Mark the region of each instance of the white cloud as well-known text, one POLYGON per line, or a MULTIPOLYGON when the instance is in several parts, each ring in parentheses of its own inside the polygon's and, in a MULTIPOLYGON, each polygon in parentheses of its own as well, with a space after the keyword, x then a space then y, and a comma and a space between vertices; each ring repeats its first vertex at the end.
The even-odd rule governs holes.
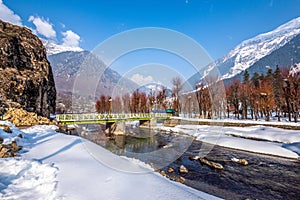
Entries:
POLYGON ((62 23, 60 23, 61 27, 64 28, 66 27, 66 25, 62 23))
POLYGON ((21 18, 6 6, 4 5, 2 0, 0 0, 0 19, 4 21, 9 22, 16 25, 20 25, 20 26, 22 25, 21 18))
POLYGON ((36 31, 37 33, 42 35, 46 37, 47 38, 55 38, 56 36, 56 32, 53 28, 52 24, 49 21, 39 17, 30 16, 28 20, 28 21, 33 23, 36 27, 36 31))
POLYGON ((130 79, 136 83, 140 85, 144 85, 149 83, 153 83, 154 81, 153 77, 151 76, 144 76, 140 74, 134 74, 130 79))
POLYGON ((79 45, 80 40, 80 36, 72 31, 70 30, 69 30, 65 32, 62 32, 63 37, 64 36, 63 40, 63 44, 61 45, 72 47, 78 47, 79 45))

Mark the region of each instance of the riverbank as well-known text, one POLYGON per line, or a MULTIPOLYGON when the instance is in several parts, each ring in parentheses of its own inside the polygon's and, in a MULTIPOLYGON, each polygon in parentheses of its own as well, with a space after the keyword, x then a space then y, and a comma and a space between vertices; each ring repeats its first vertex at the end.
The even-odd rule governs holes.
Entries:
POLYGON ((184 184, 199 190, 212 194, 221 198, 234 200, 247 199, 297 199, 300 194, 299 178, 300 170, 300 162, 294 160, 258 154, 215 146, 211 150, 206 156, 207 159, 213 160, 223 166, 224 170, 217 170, 203 164, 197 160, 189 159, 199 155, 199 151, 204 145, 199 141, 194 141, 186 152, 179 158, 169 165, 161 169, 164 175, 173 179, 184 178, 184 184), (249 164, 245 166, 231 161, 235 159, 246 159, 249 164), (182 164, 188 171, 188 173, 181 173, 179 169, 182 164))
MULTIPOLYGON (((263 122, 259 125, 251 126, 253 122, 250 123, 243 121, 244 125, 234 126, 220 126, 220 123, 226 123, 222 121, 198 119, 189 119, 173 118, 173 126, 169 127, 165 126, 159 126, 155 127, 156 130, 183 133, 190 135, 196 138, 197 140, 214 145, 257 153, 283 157, 295 159, 299 159, 300 149, 300 130, 289 130, 268 126, 275 122, 263 122), (203 122, 204 122, 210 125, 198 125, 203 122)), ((238 124, 240 121, 234 121, 226 122, 233 124, 238 124)), ((288 125, 292 123, 282 123, 282 127, 288 125)), ((298 127, 300 124, 293 124, 292 126, 298 127)))
POLYGON ((176 117, 172 117, 169 121, 170 121, 169 125, 173 126, 180 125, 203 125, 224 126, 245 127, 252 126, 256 126, 261 125, 265 126, 278 128, 292 130, 300 130, 300 122, 297 123, 293 122, 289 122, 285 119, 283 119, 279 122, 275 120, 268 121, 262 120, 261 119, 256 121, 255 120, 235 119, 230 119, 226 118, 226 119, 215 120, 211 119, 191 118, 176 117))

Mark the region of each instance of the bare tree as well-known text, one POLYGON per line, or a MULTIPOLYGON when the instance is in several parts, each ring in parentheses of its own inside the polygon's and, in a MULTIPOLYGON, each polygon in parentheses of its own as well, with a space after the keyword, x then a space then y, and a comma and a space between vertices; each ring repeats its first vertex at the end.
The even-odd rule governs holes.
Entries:
POLYGON ((234 111, 235 117, 237 117, 239 120, 239 110, 240 92, 239 90, 241 85, 240 81, 236 79, 232 83, 228 88, 228 92, 226 93, 230 96, 227 97, 228 99, 229 104, 233 106, 234 107, 234 111))
POLYGON ((124 113, 128 113, 131 112, 131 100, 130 95, 129 93, 125 93, 122 97, 123 106, 122 111, 123 109, 124 113))
POLYGON ((274 90, 273 85, 270 81, 269 79, 265 79, 261 82, 260 86, 257 91, 260 97, 259 106, 259 108, 261 111, 265 116, 265 120, 268 121, 270 120, 270 113, 275 106, 274 94, 273 92, 274 90))
POLYGON ((173 103, 172 108, 175 110, 179 113, 181 112, 181 109, 179 97, 180 93, 182 90, 183 89, 182 80, 180 77, 176 77, 172 79, 172 82, 173 86, 172 91, 173 103))
POLYGON ((161 91, 159 91, 157 96, 156 97, 156 101, 157 103, 160 107, 160 109, 167 109, 167 104, 166 99, 167 95, 166 91, 167 93, 167 88, 163 86, 161 91))
POLYGON ((141 92, 143 93, 140 93, 140 107, 139 112, 146 113, 149 111, 148 106, 148 100, 147 96, 145 92, 141 92))
POLYGON ((107 112, 107 104, 106 106, 107 102, 106 103, 107 99, 105 95, 101 95, 99 99, 99 100, 96 101, 96 111, 99 113, 103 113, 107 112))
POLYGON ((121 113, 123 111, 122 108, 123 107, 122 104, 121 98, 118 96, 116 96, 112 101, 112 111, 115 113, 121 113))

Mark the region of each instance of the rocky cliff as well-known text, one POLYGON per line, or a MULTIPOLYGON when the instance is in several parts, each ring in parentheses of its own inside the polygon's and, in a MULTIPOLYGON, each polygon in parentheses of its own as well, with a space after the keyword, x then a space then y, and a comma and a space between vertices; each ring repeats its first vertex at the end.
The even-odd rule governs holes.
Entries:
POLYGON ((37 114, 45 117, 49 117, 49 114, 55 112, 56 91, 51 67, 46 57, 46 50, 39 38, 30 32, 32 31, 24 27, 15 26, 0 20, 0 113, 2 108, 2 112, 9 107, 13 107, 22 108, 28 111, 37 113, 37 114))

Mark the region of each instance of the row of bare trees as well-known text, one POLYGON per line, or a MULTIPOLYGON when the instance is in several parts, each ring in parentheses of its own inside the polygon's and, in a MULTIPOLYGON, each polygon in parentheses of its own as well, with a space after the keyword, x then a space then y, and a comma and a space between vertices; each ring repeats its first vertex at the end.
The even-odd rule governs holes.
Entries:
POLYGON ((141 92, 137 89, 131 94, 127 93, 125 94, 121 97, 118 96, 113 98, 109 96, 101 95, 99 99, 99 100, 96 101, 96 111, 99 113, 148 113, 152 110, 154 110, 167 109, 168 103, 167 105, 166 98, 165 89, 159 92, 160 93, 156 96, 151 92, 148 96, 145 92, 141 92))
POLYGON ((96 111, 99 113, 121 113, 119 112, 128 113, 147 113, 153 110, 164 110, 172 108, 178 112, 180 112, 180 102, 179 98, 180 96, 180 92, 182 89, 182 81, 179 77, 175 77, 172 81, 173 86, 172 93, 172 97, 168 97, 167 91, 168 89, 166 87, 162 86, 161 90, 155 91, 152 89, 148 95, 144 92, 140 92, 137 88, 132 94, 127 93, 120 97, 118 96, 113 98, 109 96, 103 95, 96 101, 96 111))

